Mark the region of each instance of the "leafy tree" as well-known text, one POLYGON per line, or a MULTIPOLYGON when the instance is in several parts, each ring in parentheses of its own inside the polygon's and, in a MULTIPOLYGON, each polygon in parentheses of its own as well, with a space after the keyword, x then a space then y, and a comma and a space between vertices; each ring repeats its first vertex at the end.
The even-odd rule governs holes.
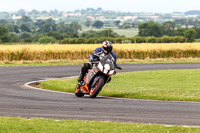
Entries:
POLYGON ((22 16, 22 18, 20 20, 23 22, 32 22, 32 19, 28 16, 22 16))
POLYGON ((120 24, 122 22, 119 20, 117 20, 113 22, 117 28, 120 24))
POLYGON ((200 28, 198 27, 194 27, 193 29, 197 32, 196 37, 196 39, 200 38, 200 28))
POLYGON ((118 37, 120 36, 116 33, 114 33, 114 31, 110 29, 105 29, 107 30, 103 30, 98 33, 99 35, 100 33, 101 37, 118 37))
POLYGON ((8 19, 10 16, 8 12, 0 12, 0 18, 3 19, 8 19))
POLYGON ((179 28, 174 31, 174 36, 184 36, 184 34, 186 30, 185 28, 179 28))
POLYGON ((24 16, 26 14, 24 10, 22 9, 21 9, 15 14, 18 16, 24 16))
POLYGON ((166 21, 168 22, 164 22, 161 27, 164 35, 173 36, 174 34, 175 26, 176 24, 175 23, 171 21, 166 21))
POLYGON ((41 33, 45 33, 52 32, 56 31, 56 24, 51 24, 53 23, 46 22, 46 23, 40 26, 39 31, 41 33))
POLYGON ((184 36, 187 40, 187 42, 194 42, 195 40, 195 36, 196 38, 197 32, 193 29, 189 29, 185 31, 184 36))
POLYGON ((70 26, 70 32, 73 33, 78 33, 79 30, 83 30, 82 29, 81 25, 76 22, 72 22, 69 26, 70 26))
POLYGON ((8 29, 10 33, 11 32, 14 32, 19 33, 19 27, 18 26, 11 23, 9 23, 5 25, 8 29))
POLYGON ((89 19, 87 19, 84 24, 86 27, 90 27, 92 23, 89 19))
POLYGON ((11 34, 10 32, 11 42, 19 42, 19 40, 17 34, 15 32, 12 32, 11 34))
POLYGON ((76 22, 74 22, 70 24, 59 23, 56 27, 56 30, 60 33, 74 33, 76 34, 80 31, 78 30, 82 30, 82 29, 81 25, 76 22))
POLYGON ((20 39, 24 39, 33 37, 30 35, 32 34, 27 32, 23 32, 19 34, 18 37, 20 39))
POLYGON ((62 40, 67 36, 65 36, 62 34, 58 32, 50 32, 45 35, 52 37, 53 37, 58 40, 62 40))
POLYGON ((51 18, 50 18, 45 21, 52 24, 55 24, 55 20, 54 20, 51 18))
POLYGON ((157 23, 153 22, 146 22, 148 23, 144 23, 139 26, 139 35, 142 36, 153 36, 158 37, 162 36, 162 32, 161 28, 157 23))
POLYGON ((50 10, 50 15, 53 16, 59 16, 59 13, 57 9, 53 10, 50 10))
POLYGON ((9 24, 8 20, 4 19, 0 19, 0 25, 5 26, 8 22, 9 24))
POLYGON ((38 15, 40 12, 34 9, 35 10, 33 10, 29 13, 32 15, 38 15))
POLYGON ((10 40, 8 29, 5 27, 0 25, 0 42, 9 42, 10 40))
POLYGON ((105 29, 107 30, 96 31, 90 30, 86 32, 81 33, 80 37, 87 38, 93 38, 108 37, 119 37, 121 36, 116 33, 114 33, 114 31, 110 29, 105 29))
POLYGON ((81 33, 80 37, 85 38, 98 37, 99 37, 99 36, 98 32, 93 30, 91 30, 81 33))
POLYGON ((18 20, 17 21, 17 25, 20 25, 25 24, 29 25, 33 24, 33 22, 31 18, 27 16, 22 16, 22 18, 18 20))
POLYGON ((41 13, 44 15, 47 15, 49 13, 45 10, 44 9, 41 13))
POLYGON ((132 23, 132 28, 137 28, 143 23, 140 21, 136 21, 132 23))
POLYGON ((31 32, 30 28, 25 24, 22 24, 20 27, 21 31, 24 32, 31 32))
POLYGON ((56 26, 56 31, 60 33, 63 33, 70 32, 70 26, 68 24, 60 23, 56 26))
POLYGON ((91 26, 98 28, 99 29, 103 27, 104 23, 101 21, 97 21, 91 26))
POLYGON ((119 27, 120 28, 124 29, 128 29, 132 28, 131 24, 127 23, 124 24, 119 27))
POLYGON ((43 21, 45 20, 39 19, 38 20, 37 19, 35 23, 34 21, 34 25, 37 27, 39 27, 47 22, 43 21))

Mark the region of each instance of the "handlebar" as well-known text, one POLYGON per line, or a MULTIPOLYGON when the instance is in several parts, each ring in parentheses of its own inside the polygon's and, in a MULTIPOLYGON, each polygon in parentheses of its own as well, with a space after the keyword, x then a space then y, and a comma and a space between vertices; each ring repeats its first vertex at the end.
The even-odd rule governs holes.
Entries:
POLYGON ((122 67, 121 67, 117 65, 117 67, 116 68, 120 70, 122 70, 122 67))
POLYGON ((99 61, 95 59, 91 59, 90 62, 96 64, 100 63, 99 62, 99 61))

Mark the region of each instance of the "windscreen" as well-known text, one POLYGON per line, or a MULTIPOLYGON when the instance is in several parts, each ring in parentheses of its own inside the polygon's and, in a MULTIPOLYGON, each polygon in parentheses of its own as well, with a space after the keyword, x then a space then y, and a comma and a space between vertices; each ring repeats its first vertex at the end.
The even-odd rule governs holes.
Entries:
POLYGON ((109 55, 103 56, 101 60, 100 61, 103 66, 106 64, 109 64, 110 66, 110 70, 114 70, 115 69, 114 65, 115 67, 113 59, 110 54, 109 55))

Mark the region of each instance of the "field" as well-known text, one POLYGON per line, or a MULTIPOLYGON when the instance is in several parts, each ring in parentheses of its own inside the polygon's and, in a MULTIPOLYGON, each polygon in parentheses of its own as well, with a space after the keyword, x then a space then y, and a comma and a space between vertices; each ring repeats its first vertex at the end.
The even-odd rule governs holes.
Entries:
POLYGON ((68 120, 63 120, 43 119, 31 119, 11 118, 4 118, 0 117, 0 132, 3 133, 104 133, 132 133, 130 132, 139 133, 143 132, 154 133, 167 133, 171 132, 176 133, 182 132, 180 133, 190 133, 190 132, 194 133, 198 133, 200 132, 200 128, 198 127, 191 127, 171 126, 158 125, 148 124, 142 124, 126 123, 106 122, 88 121, 68 120))
POLYGON ((111 29, 116 33, 120 35, 122 35, 126 37, 133 37, 139 34, 137 33, 139 32, 137 28, 126 29, 112 28, 114 27, 108 28, 104 28, 100 29, 92 28, 83 27, 82 31, 81 32, 87 31, 91 30, 98 31, 106 29, 111 29))
MULTIPOLYGON (((200 70, 198 69, 196 70, 165 70, 147 71, 139 72, 119 73, 112 77, 112 81, 106 85, 100 93, 101 96, 105 96, 125 98, 142 99, 160 100, 183 101, 195 101, 200 102, 200 87, 199 89, 200 83, 199 81, 200 77, 200 70)), ((49 81, 45 81, 40 83, 39 87, 46 89, 67 92, 74 92, 74 89, 77 82, 76 78, 72 79, 56 80, 49 81)))
MULTIPOLYGON (((78 60, 87 59, 90 54, 92 53, 95 48, 100 47, 101 47, 101 44, 94 44, 88 45, 90 44, 74 45, 65 45, 53 44, 45 45, 34 44, 30 45, 1 45, 0 48, 0 62, 25 61, 36 61, 59 60, 78 60)), ((177 59, 182 58, 200 58, 200 43, 176 43, 172 44, 114 44, 114 51, 117 55, 118 59, 133 59, 131 60, 138 59, 142 60, 145 59, 156 59, 160 58, 164 59, 169 58, 177 59)))

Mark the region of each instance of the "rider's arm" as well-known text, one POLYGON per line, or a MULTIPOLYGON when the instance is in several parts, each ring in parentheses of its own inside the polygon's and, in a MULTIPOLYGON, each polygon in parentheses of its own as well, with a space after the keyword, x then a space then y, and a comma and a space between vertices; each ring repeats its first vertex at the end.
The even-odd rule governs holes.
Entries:
POLYGON ((117 63, 116 65, 117 60, 117 56, 113 51, 112 53, 112 57, 113 55, 115 67, 117 67, 117 63))
POLYGON ((100 48, 96 48, 93 52, 89 57, 89 61, 96 59, 100 59, 96 56, 94 55, 98 53, 102 51, 101 50, 100 48))

